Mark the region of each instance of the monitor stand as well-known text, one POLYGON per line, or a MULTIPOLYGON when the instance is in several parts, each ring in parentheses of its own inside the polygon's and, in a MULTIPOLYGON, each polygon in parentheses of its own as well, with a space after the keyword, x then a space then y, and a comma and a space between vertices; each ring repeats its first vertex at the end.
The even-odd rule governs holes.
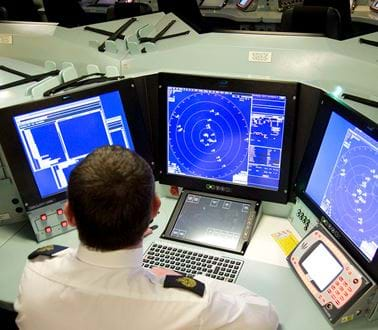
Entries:
POLYGON ((259 215, 260 202, 238 198, 200 192, 189 190, 183 190, 167 225, 161 237, 178 241, 244 255, 252 235, 258 223, 259 215))

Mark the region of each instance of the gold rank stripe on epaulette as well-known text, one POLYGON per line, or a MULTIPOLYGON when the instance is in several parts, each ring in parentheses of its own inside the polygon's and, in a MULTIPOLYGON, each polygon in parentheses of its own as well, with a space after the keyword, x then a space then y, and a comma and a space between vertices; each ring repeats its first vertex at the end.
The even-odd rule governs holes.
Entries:
POLYGON ((54 257, 55 254, 59 252, 68 248, 68 247, 57 245, 49 245, 37 249, 30 254, 29 253, 28 259, 31 260, 39 256, 43 256, 54 257))
POLYGON ((165 278, 164 285, 162 285, 166 288, 179 288, 187 290, 192 292, 202 297, 204 295, 205 287, 204 283, 201 282, 193 278, 179 275, 167 275, 165 278))

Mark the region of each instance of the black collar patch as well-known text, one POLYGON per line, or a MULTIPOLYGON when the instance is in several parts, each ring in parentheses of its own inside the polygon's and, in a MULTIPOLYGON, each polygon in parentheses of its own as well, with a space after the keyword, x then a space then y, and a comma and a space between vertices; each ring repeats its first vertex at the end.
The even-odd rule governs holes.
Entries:
POLYGON ((164 285, 162 285, 166 288, 179 288, 187 290, 192 292, 202 297, 204 294, 205 286, 203 282, 198 281, 193 278, 179 275, 167 275, 165 278, 164 285))
POLYGON ((58 245, 49 245, 37 249, 30 254, 29 253, 28 259, 31 260, 39 256, 43 256, 54 257, 54 256, 56 253, 65 249, 67 249, 67 247, 58 245))

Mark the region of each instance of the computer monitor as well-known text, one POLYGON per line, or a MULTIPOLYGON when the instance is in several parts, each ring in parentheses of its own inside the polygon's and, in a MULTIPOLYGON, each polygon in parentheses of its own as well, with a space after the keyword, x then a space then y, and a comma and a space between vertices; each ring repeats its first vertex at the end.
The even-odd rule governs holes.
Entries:
POLYGON ((309 145, 306 151, 297 185, 299 196, 321 221, 334 237, 361 265, 377 279, 378 271, 378 222, 378 129, 377 124, 364 117, 347 106, 340 103, 328 96, 324 96, 312 133, 309 145))
POLYGON ((144 129, 144 124, 137 101, 136 93, 129 79, 104 85, 89 88, 78 92, 9 107, 0 111, 0 120, 2 128, 0 139, 6 158, 26 208, 30 209, 64 199, 69 176, 73 168, 93 150, 104 145, 119 145, 138 152, 151 163, 149 146, 144 129))
POLYGON ((288 197, 292 142, 295 114, 295 102, 297 87, 296 83, 233 79, 164 73, 159 75, 159 113, 161 157, 160 162, 160 182, 175 185, 194 190, 255 200, 262 200, 286 203, 288 197))

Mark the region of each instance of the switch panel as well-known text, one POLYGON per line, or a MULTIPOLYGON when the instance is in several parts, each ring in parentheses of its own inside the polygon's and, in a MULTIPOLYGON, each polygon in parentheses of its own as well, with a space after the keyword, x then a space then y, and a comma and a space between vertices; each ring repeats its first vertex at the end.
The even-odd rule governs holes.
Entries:
POLYGON ((303 237, 309 232, 319 223, 319 220, 303 202, 299 198, 298 197, 289 217, 289 220, 300 235, 303 237))
POLYGON ((36 209, 32 210, 27 213, 34 232, 36 236, 37 241, 42 241, 59 235, 75 229, 75 228, 69 225, 67 220, 64 215, 63 210, 64 205, 65 201, 61 201, 53 204, 36 209))

